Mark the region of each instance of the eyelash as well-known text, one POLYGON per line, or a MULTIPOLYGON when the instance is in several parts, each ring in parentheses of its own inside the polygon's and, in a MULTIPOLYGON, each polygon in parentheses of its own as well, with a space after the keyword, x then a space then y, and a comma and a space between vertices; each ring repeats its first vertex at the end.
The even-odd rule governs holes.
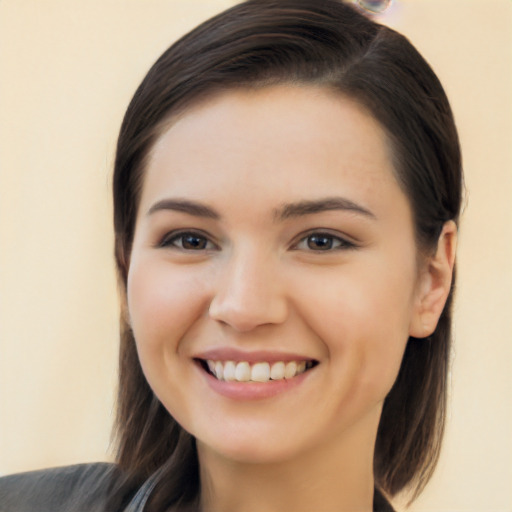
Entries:
POLYGON ((327 232, 318 231, 314 231, 308 233, 300 239, 298 243, 294 244, 292 247, 293 250, 302 250, 300 249, 308 250, 304 247, 300 248, 301 244, 306 244, 311 251, 312 252, 331 252, 341 250, 354 249, 356 245, 344 238, 327 232), (328 240, 328 247, 326 248, 314 250, 310 248, 308 242, 315 237, 321 239, 328 240))
MULTIPOLYGON (((356 248, 356 244, 333 234, 320 231, 314 231, 303 235, 298 242, 291 247, 292 250, 309 250, 312 252, 331 252, 341 250, 353 249, 356 248), (315 250, 310 248, 309 243, 314 237, 320 239, 327 240, 327 247, 315 250), (308 247, 301 247, 304 243, 308 247)), ((218 246, 211 241, 205 234, 193 231, 183 231, 179 232, 172 232, 166 235, 158 245, 163 248, 169 247, 188 252, 201 252, 207 250, 218 249, 218 246), (188 237, 203 241, 206 245, 204 247, 196 248, 185 248, 183 245, 184 238, 188 237), (181 246, 176 243, 181 240, 181 246), (209 243, 212 247, 208 247, 209 243)))
POLYGON ((162 240, 159 245, 159 246, 164 248, 169 247, 184 251, 190 252, 216 249, 217 247, 214 243, 209 240, 207 236, 199 232, 191 231, 182 231, 180 232, 172 232, 167 234, 162 240), (183 246, 183 239, 188 236, 192 238, 200 239, 205 241, 207 245, 210 244, 214 247, 195 249, 188 249, 183 246), (175 243, 181 239, 182 242, 181 247, 175 243))

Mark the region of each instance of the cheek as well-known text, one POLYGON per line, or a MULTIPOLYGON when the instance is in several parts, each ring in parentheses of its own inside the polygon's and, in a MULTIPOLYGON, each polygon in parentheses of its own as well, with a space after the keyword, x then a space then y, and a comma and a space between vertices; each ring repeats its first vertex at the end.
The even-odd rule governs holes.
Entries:
POLYGON ((191 276, 186 270, 173 268, 163 262, 155 261, 135 261, 131 264, 128 276, 127 296, 130 321, 140 355, 142 360, 146 352, 162 353, 167 350, 178 351, 180 347, 180 340, 195 319, 202 314, 205 302, 201 292, 204 288, 200 283, 200 279, 196 276, 191 276))
POLYGON ((204 289, 186 271, 182 271, 154 258, 138 256, 132 259, 128 275, 127 288, 127 299, 130 322, 133 333, 142 370, 152 390, 178 422, 187 417, 189 413, 184 387, 180 384, 186 380, 190 367, 179 363, 183 358, 176 355, 182 353, 182 340, 202 311, 202 297, 197 291, 204 289))
MULTIPOLYGON (((363 394, 377 401, 383 399, 393 384, 398 373, 407 341, 411 314, 413 293, 412 286, 414 270, 410 265, 398 266, 395 271, 388 266, 374 263, 371 265, 355 266, 333 278, 310 284, 308 289, 314 291, 314 297, 310 297, 309 304, 314 304, 314 312, 310 306, 309 324, 326 346, 331 363, 337 365, 345 375, 350 375, 353 394, 363 394)), ((303 302, 303 310, 308 306, 303 302)))

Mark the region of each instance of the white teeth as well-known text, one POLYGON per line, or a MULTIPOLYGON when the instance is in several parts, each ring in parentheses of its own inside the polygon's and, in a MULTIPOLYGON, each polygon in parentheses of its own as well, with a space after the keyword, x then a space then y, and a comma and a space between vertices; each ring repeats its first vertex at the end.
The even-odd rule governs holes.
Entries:
POLYGON ((304 372, 313 366, 313 361, 290 361, 286 363, 282 361, 271 364, 267 362, 259 362, 252 365, 245 361, 236 363, 233 361, 220 361, 206 360, 207 366, 210 372, 219 380, 245 382, 251 381, 256 382, 267 382, 271 380, 277 380, 290 379, 304 372))
POLYGON ((285 369, 285 373, 284 375, 285 379, 289 379, 295 376, 297 371, 297 365, 298 364, 293 361, 286 363, 285 369))
POLYGON ((236 366, 234 362, 232 361, 227 361, 224 365, 224 372, 223 374, 224 380, 228 381, 232 381, 236 380, 236 366))
POLYGON ((214 373, 219 380, 223 380, 223 365, 221 361, 215 363, 214 373))
POLYGON ((251 371, 251 380, 258 382, 268 382, 270 379, 270 367, 269 363, 264 362, 262 363, 257 363, 252 366, 251 371))
POLYGON ((250 366, 248 362, 241 362, 236 365, 235 376, 236 380, 240 382, 242 382, 249 381, 251 377, 251 371, 250 366))
POLYGON ((285 371, 285 363, 283 362, 277 362, 272 365, 270 373, 270 376, 272 380, 279 380, 284 379, 285 371))

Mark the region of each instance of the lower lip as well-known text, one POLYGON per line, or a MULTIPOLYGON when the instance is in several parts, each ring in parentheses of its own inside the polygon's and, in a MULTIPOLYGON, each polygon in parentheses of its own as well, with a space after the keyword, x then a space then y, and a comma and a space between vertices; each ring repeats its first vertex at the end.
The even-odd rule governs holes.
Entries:
POLYGON ((270 398, 296 388, 306 380, 311 370, 305 372, 290 379, 275 380, 271 380, 267 382, 249 382, 227 381, 219 380, 207 372, 198 364, 199 369, 204 376, 210 388, 217 393, 228 398, 241 401, 254 400, 258 400, 270 398))

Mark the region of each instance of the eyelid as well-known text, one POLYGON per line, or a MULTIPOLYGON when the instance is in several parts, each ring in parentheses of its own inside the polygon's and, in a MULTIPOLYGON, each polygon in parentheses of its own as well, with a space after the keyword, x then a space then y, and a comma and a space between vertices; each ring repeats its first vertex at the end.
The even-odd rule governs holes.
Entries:
MULTIPOLYGON (((357 248, 358 244, 353 238, 338 232, 334 233, 328 229, 317 228, 302 233, 296 237, 290 248, 293 250, 305 250, 309 252, 333 252, 337 250, 344 250, 357 248), (336 240, 339 244, 334 247, 324 250, 317 250, 302 248, 298 248, 299 244, 303 243, 310 237, 314 235, 329 238, 336 240)), ((178 229, 167 232, 160 238, 156 245, 158 248, 170 248, 180 250, 186 252, 202 252, 220 249, 218 244, 214 241, 210 235, 199 229, 189 228, 178 229), (186 249, 175 244, 172 242, 187 235, 197 236, 206 240, 207 246, 203 249, 186 249), (207 247, 211 244, 214 247, 207 247)))
POLYGON ((313 229, 299 235, 291 247, 292 250, 305 250, 309 252, 317 252, 321 253, 332 252, 339 250, 345 250, 357 248, 358 246, 357 242, 352 238, 346 235, 344 235, 338 232, 334 233, 328 229, 323 229, 319 228, 317 229, 313 229), (299 244, 305 241, 310 237, 315 235, 334 239, 340 242, 340 245, 329 249, 316 251, 311 249, 302 249, 298 248, 299 244))
POLYGON ((189 229, 179 229, 168 232, 161 237, 157 243, 157 247, 162 248, 170 248, 186 252, 202 252, 214 250, 218 250, 219 248, 217 244, 213 241, 209 235, 201 230, 191 228, 189 229), (187 235, 191 235, 203 238, 207 241, 207 245, 209 244, 213 245, 213 248, 198 249, 196 250, 180 247, 172 243, 175 240, 187 235))

